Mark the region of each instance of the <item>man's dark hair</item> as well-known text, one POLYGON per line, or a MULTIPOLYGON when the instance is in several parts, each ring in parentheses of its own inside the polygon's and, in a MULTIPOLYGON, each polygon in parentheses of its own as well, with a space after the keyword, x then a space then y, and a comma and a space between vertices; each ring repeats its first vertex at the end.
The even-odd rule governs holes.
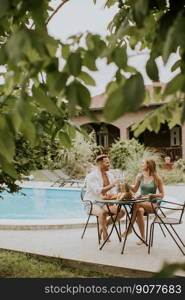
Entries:
POLYGON ((99 161, 103 161, 104 158, 108 158, 108 156, 104 154, 100 155, 99 154, 96 158, 96 163, 101 162, 99 161))

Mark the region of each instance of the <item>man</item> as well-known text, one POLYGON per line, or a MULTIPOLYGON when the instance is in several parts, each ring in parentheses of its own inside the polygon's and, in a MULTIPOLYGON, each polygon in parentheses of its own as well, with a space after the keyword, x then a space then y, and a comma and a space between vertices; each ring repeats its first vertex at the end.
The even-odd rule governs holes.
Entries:
POLYGON ((170 156, 166 156, 164 159, 165 163, 164 162, 163 169, 164 169, 169 171, 173 169, 173 162, 171 162, 171 160, 170 156))
MULTIPOLYGON (((94 170, 86 176, 86 192, 84 196, 84 200, 90 200, 93 202, 92 215, 98 216, 100 228, 100 233, 104 241, 108 237, 107 228, 112 222, 112 220, 110 217, 107 221, 106 219, 109 212, 107 206, 102 203, 97 202, 102 199, 101 196, 108 193, 114 194, 117 193, 115 186, 120 183, 120 179, 115 180, 113 175, 109 171, 110 164, 109 159, 107 155, 99 155, 96 159, 97 168, 94 168, 94 170)), ((115 215, 117 214, 117 206, 111 204, 109 207, 111 213, 115 215)), ((124 216, 125 212, 124 210, 121 210, 118 215, 117 220, 118 220, 124 216)), ((86 203, 85 208, 89 214, 90 205, 86 203)))

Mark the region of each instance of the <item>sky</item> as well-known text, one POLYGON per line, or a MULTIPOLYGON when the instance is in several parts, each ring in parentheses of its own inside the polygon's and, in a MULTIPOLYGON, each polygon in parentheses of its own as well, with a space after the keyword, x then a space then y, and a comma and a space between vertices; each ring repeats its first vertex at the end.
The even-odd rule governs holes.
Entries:
MULTIPOLYGON (((116 12, 118 7, 108 8, 104 8, 105 0, 98 0, 96 5, 93 4, 93 0, 71 0, 63 6, 60 10, 53 18, 48 25, 48 30, 51 35, 64 41, 66 41, 69 36, 79 33, 84 33, 87 31, 105 36, 108 32, 107 31, 107 26, 116 12)), ((103 61, 98 63, 99 72, 93 72, 92 74, 98 86, 90 88, 92 96, 99 94, 104 92, 107 83, 112 79, 114 72, 115 68, 111 65, 107 67, 103 61)), ((161 57, 156 60, 159 70, 159 76, 161 82, 167 82, 177 74, 178 70, 172 73, 170 70, 171 67, 178 58, 178 55, 172 54, 168 62, 164 68, 164 66, 161 57)), ((143 74, 144 78, 145 84, 150 84, 151 82, 146 73, 145 69, 145 65, 148 58, 148 54, 138 55, 135 53, 127 53, 132 56, 129 59, 129 64, 134 67, 143 74)), ((53 0, 53 7, 57 7, 61 0, 53 0)))
MULTIPOLYGON (((65 42, 69 36, 80 33, 84 33, 88 31, 92 33, 97 33, 104 36, 108 33, 107 26, 117 11, 117 7, 108 8, 104 8, 105 0, 97 0, 97 4, 95 6, 92 0, 71 0, 63 6, 51 20, 48 25, 48 30, 50 34, 56 38, 61 40, 65 42)), ((89 87, 92 96, 103 93, 108 82, 112 80, 115 69, 114 65, 106 66, 104 61, 97 62, 98 72, 92 72, 91 75, 95 79, 96 83, 96 87, 89 87)), ((146 73, 145 69, 145 65, 148 58, 148 54, 138 55, 135 53, 131 52, 127 55, 131 55, 129 59, 129 65, 136 67, 136 69, 142 73, 144 77, 145 84, 150 84, 151 82, 146 73)), ((159 70, 160 82, 168 82, 171 78, 175 76, 178 70, 172 73, 170 72, 170 68, 178 58, 176 54, 172 54, 166 66, 164 67, 161 58, 157 59, 157 63, 159 70)), ((53 0, 52 5, 55 9, 61 2, 61 0, 53 0)))

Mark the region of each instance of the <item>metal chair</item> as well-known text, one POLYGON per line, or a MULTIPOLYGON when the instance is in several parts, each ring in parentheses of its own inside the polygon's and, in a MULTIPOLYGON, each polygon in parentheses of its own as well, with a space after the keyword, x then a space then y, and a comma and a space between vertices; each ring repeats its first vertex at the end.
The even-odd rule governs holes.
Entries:
POLYGON ((182 218, 184 213, 185 207, 185 201, 183 204, 162 200, 160 207, 166 210, 170 210, 175 212, 178 213, 178 217, 172 217, 172 218, 165 215, 165 216, 159 213, 159 209, 153 206, 154 212, 155 212, 155 216, 150 227, 149 242, 148 250, 148 254, 150 254, 150 250, 153 245, 154 229, 155 224, 157 224, 165 227, 165 228, 182 253, 184 256, 185 254, 185 253, 181 247, 185 247, 185 245, 180 237, 175 230, 174 227, 176 225, 182 224, 182 218), (163 203, 167 204, 163 206, 163 203))
MULTIPOLYGON (((147 213, 145 211, 144 215, 146 218, 146 235, 145 233, 146 239, 146 243, 148 243, 149 233, 149 229, 148 231, 149 227, 149 223, 150 215, 154 214, 154 212, 152 213, 153 212, 147 213)), ((164 236, 165 238, 166 236, 166 235, 160 223, 159 225, 161 230, 164 236)), ((161 212, 165 218, 165 215, 160 206, 158 207, 161 212)), ((126 215, 126 230, 128 226, 128 218, 126 215)))
MULTIPOLYGON (((155 214, 151 212, 150 213, 146 213, 145 211, 144 216, 146 216, 146 243, 148 243, 149 233, 149 229, 148 231, 149 227, 149 223, 150 215, 151 215, 155 214)), ((166 235, 163 229, 161 224, 159 224, 159 225, 164 237, 166 237, 166 235)), ((165 216, 165 215, 160 206, 158 208, 163 216, 164 218, 165 216)))
MULTIPOLYGON (((86 186, 82 187, 80 197, 81 195, 81 200, 85 205, 85 203, 89 203, 90 205, 90 212, 89 212, 87 220, 83 230, 83 232, 81 236, 81 239, 83 239, 85 232, 89 223, 90 218, 91 216, 95 216, 95 215, 92 214, 92 209, 93 205, 92 201, 88 200, 84 200, 85 191, 85 187, 86 186)), ((101 236, 100 238, 99 225, 98 216, 96 216, 96 220, 97 224, 98 240, 99 245, 100 244, 100 240, 101 236)))
MULTIPOLYGON (((82 187, 81 192, 81 199, 83 203, 89 203, 90 205, 90 212, 89 212, 87 220, 85 225, 83 231, 81 238, 82 240, 83 238, 85 233, 91 216, 95 216, 95 215, 92 214, 92 211, 93 205, 92 201, 88 200, 84 200, 85 191, 85 187, 86 186, 82 187)), ((98 239, 99 245, 100 243, 101 238, 99 228, 99 223, 98 216, 96 216, 96 220, 97 224, 98 239)), ((120 221, 118 221, 119 230, 119 234, 121 237, 121 226, 120 221)), ((110 214, 110 213, 107 215, 112 216, 115 214, 110 214)), ((117 228, 116 229, 117 231, 117 228)))

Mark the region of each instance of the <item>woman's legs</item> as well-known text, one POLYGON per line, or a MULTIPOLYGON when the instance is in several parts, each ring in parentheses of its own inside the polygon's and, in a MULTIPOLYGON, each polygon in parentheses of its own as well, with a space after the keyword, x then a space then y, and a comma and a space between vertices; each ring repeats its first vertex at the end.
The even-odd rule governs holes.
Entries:
MULTIPOLYGON (((154 211, 151 203, 150 202, 146 202, 144 203, 140 203, 138 208, 137 217, 136 221, 138 225, 142 239, 145 240, 145 226, 144 217, 144 213, 154 213, 154 211)), ((139 245, 142 245, 143 243, 144 242, 140 241, 136 243, 139 245)), ((158 204, 153 204, 154 207, 158 206, 156 205, 158 204)))
MULTIPOLYGON (((144 217, 144 213, 150 213, 154 212, 153 209, 152 204, 149 202, 140 202, 142 203, 138 203, 134 204, 133 208, 133 212, 131 221, 132 225, 136 222, 135 221, 137 222, 141 235, 142 239, 145 239, 145 230, 144 217)), ((128 233, 129 235, 132 231, 132 229, 131 224, 128 229, 128 233)), ((125 236, 127 231, 125 231, 122 235, 124 238, 125 236)), ((155 206, 158 204, 153 204, 155 208, 155 206)))
MULTIPOLYGON (((145 228, 144 215, 145 211, 143 207, 139 207, 137 212, 137 216, 136 221, 139 228, 139 229, 141 236, 142 239, 145 240, 145 228)), ((141 245, 144 243, 140 240, 141 241, 137 242, 137 245, 141 245)))
POLYGON ((132 209, 133 209, 131 221, 131 223, 124 233, 120 236, 125 237, 126 233, 129 234, 133 233, 132 232, 132 228, 131 224, 133 225, 136 219, 137 215, 138 207, 139 209, 138 203, 134 204, 132 209))
MULTIPOLYGON (((115 219, 117 212, 118 207, 113 205, 108 207, 110 208, 109 209, 112 214, 114 214, 114 215, 111 219, 111 217, 106 221, 106 225, 107 227, 113 223, 112 218, 115 219)), ((121 209, 118 214, 116 221, 119 221, 125 214, 125 210, 121 209)), ((109 212, 107 208, 106 207, 105 210, 107 211, 107 215, 109 212)))

